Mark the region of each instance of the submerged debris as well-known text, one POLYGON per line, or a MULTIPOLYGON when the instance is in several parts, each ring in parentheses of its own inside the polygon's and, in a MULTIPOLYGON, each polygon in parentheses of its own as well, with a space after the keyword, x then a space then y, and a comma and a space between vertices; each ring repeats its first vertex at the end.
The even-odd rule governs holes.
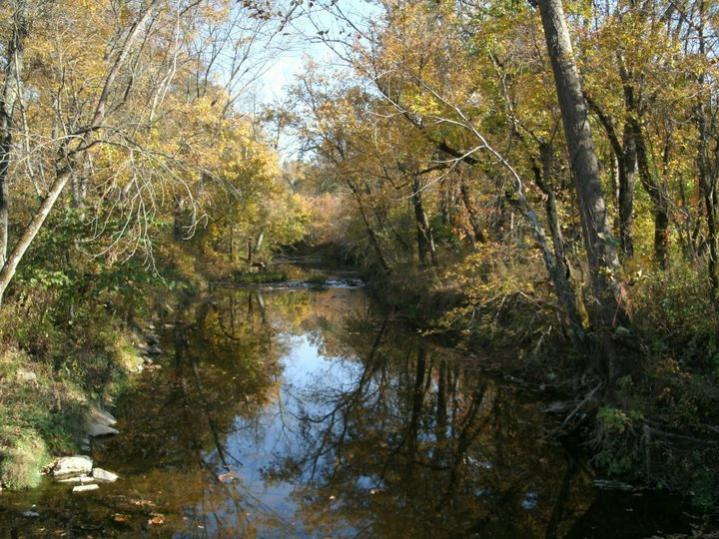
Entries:
POLYGON ((639 490, 638 488, 630 484, 616 480, 596 479, 592 482, 594 486, 602 490, 617 490, 630 492, 631 491, 639 490))

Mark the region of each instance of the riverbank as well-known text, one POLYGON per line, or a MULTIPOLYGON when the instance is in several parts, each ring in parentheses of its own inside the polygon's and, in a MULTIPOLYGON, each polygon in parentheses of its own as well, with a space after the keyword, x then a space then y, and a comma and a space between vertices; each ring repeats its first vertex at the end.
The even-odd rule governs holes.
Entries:
POLYGON ((15 490, 37 487, 41 479, 41 473, 58 457, 88 450, 90 434, 101 435, 95 424, 90 422, 89 417, 93 409, 110 407, 127 386, 130 376, 137 371, 142 362, 137 349, 137 337, 128 331, 114 328, 118 332, 111 334, 107 329, 100 335, 92 335, 88 329, 80 348, 69 334, 67 340, 54 342, 70 355, 60 364, 51 356, 30 355, 27 351, 16 348, 6 348, 0 356, 0 482, 3 488, 15 490))
POLYGON ((621 357, 626 356, 635 365, 610 390, 604 383, 601 373, 586 370, 584 358, 572 345, 558 317, 558 310, 548 289, 535 286, 531 291, 476 285, 481 279, 461 279, 450 273, 409 267, 389 273, 366 273, 370 293, 389 310, 424 335, 473 357, 486 370, 536 395, 546 403, 546 412, 559 417, 561 426, 555 435, 567 440, 589 460, 599 474, 636 485, 667 490, 688 498, 698 511, 715 517, 719 491, 719 369, 713 363, 711 343, 703 350, 699 344, 706 335, 701 324, 686 327, 687 331, 661 334, 656 323, 666 309, 678 309, 682 290, 663 290, 668 299, 661 306, 648 305, 649 292, 640 286, 635 287, 636 305, 631 329, 619 327, 613 338, 621 357))
POLYGON ((39 268, 29 268, 18 276, 18 282, 28 287, 30 294, 17 292, 6 297, 0 313, 0 485, 7 490, 21 490, 36 487, 41 480, 41 473, 58 457, 77 454, 88 450, 90 433, 101 434, 89 420, 92 410, 111 409, 142 365, 141 347, 144 342, 143 330, 151 316, 154 299, 162 283, 138 264, 131 262, 124 266, 106 269, 95 266, 72 266, 49 277, 39 268))

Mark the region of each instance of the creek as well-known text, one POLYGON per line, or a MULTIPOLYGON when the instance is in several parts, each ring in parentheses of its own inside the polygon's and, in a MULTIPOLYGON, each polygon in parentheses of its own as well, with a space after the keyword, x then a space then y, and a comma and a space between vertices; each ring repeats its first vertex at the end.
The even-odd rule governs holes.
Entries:
POLYGON ((121 435, 94 444, 90 454, 97 465, 120 474, 120 480, 92 492, 72 495, 70 487, 47 480, 35 491, 0 494, 0 530, 3 536, 22 536, 328 537, 417 538, 472 537, 646 537, 659 533, 689 532, 689 524, 676 500, 645 491, 598 490, 587 465, 567 454, 551 434, 556 421, 541 412, 545 404, 512 385, 482 373, 477 361, 431 342, 388 318, 357 283, 337 280, 324 287, 287 286, 216 289, 207 295, 177 302, 156 323, 164 353, 154 367, 137 376, 114 410, 121 435))

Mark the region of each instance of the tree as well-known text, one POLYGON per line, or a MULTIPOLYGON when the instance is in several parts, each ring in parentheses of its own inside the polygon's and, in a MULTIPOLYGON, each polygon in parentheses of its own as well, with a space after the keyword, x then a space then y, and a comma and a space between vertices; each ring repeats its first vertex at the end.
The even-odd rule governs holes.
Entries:
MULTIPOLYGON (((592 308, 594 325, 600 332, 607 332, 624 317, 619 276, 620 266, 613 238, 607 223, 607 209, 600 180, 598 162, 594 147, 587 109, 575 60, 561 0, 540 0, 539 5, 548 51, 556 85, 558 102, 561 110, 568 153, 578 204, 589 270, 597 307, 592 308)), ((611 377, 616 374, 610 363, 609 370, 611 377)))

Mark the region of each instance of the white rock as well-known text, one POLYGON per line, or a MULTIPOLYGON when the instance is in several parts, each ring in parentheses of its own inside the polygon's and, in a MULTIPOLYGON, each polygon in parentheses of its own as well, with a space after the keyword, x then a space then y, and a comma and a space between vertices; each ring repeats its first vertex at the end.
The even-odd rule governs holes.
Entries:
POLYGON ((94 468, 92 472, 92 477, 99 482, 114 482, 118 479, 118 475, 112 472, 99 468, 94 468))
POLYGON ((100 423, 109 426, 115 426, 117 422, 116 418, 111 414, 107 411, 101 408, 97 407, 93 407, 90 411, 89 416, 89 420, 95 423, 100 423))
POLYGON ((75 493, 98 490, 99 486, 96 484, 88 484, 86 485, 74 486, 72 492, 75 493))
POLYGON ((114 435, 120 434, 118 430, 110 426, 100 423, 90 423, 87 427, 87 434, 92 437, 98 437, 114 435))
POLYGON ((74 476, 81 476, 89 474, 91 472, 93 465, 92 459, 83 455, 77 455, 75 456, 59 458, 53 470, 53 475, 55 479, 68 478, 74 476))
POLYGON ((34 372, 25 370, 20 368, 15 375, 17 380, 23 383, 37 384, 37 376, 34 372))
POLYGON ((67 478, 61 479, 57 479, 57 482, 61 483, 80 484, 86 484, 94 482, 94 478, 84 475, 82 476, 78 476, 67 478))

